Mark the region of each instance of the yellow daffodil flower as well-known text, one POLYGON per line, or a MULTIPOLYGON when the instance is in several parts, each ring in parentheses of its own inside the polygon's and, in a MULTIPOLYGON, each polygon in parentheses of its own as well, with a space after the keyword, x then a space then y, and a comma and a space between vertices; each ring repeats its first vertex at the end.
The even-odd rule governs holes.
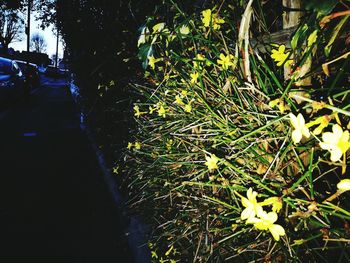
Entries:
POLYGON ((311 137, 310 136, 310 133, 308 128, 305 124, 305 120, 302 114, 300 113, 296 116, 292 113, 289 114, 289 115, 291 123, 294 128, 294 129, 292 133, 292 139, 295 144, 299 143, 301 140, 303 136, 307 138, 311 137))
POLYGON ((202 17, 203 15, 202 22, 205 27, 209 27, 210 25, 211 20, 212 16, 211 17, 212 11, 209 9, 205 9, 207 10, 202 11, 202 17))
POLYGON ((205 56, 201 54, 197 54, 196 57, 197 60, 200 61, 204 61, 205 60, 205 56))
POLYGON ((290 53, 290 52, 285 53, 285 45, 280 45, 277 51, 277 49, 272 49, 272 51, 271 58, 274 59, 275 62, 277 62, 277 66, 282 66, 282 65, 285 61, 286 66, 290 64, 293 61, 291 60, 286 61, 290 53))
POLYGON ((187 90, 182 90, 181 93, 183 96, 187 96, 188 92, 187 90))
POLYGON ((273 100, 269 102, 269 106, 272 108, 275 108, 273 107, 278 106, 279 110, 282 114, 287 110, 291 110, 290 109, 289 105, 286 105, 283 99, 279 98, 274 100, 273 100))
POLYGON ((159 24, 154 25, 152 29, 153 29, 153 34, 156 33, 158 33, 162 31, 165 27, 165 23, 163 22, 161 23, 157 23, 159 24))
POLYGON ((160 105, 157 112, 158 112, 158 116, 162 116, 164 119, 166 115, 166 111, 163 105, 160 105))
POLYGON ((221 18, 218 18, 216 15, 215 17, 213 27, 215 30, 221 29, 219 28, 221 27, 220 24, 224 24, 225 22, 225 20, 221 18))
POLYGON ((226 57, 223 53, 221 53, 218 60, 217 59, 217 63, 221 65, 222 69, 226 70, 230 66, 235 65, 233 64, 234 56, 230 54, 229 53, 226 57))
POLYGON ((134 147, 135 145, 135 149, 140 150, 141 148, 141 143, 139 142, 135 142, 134 147))
POLYGON ((285 231, 283 227, 279 224, 275 224, 273 223, 277 221, 278 217, 276 212, 272 212, 266 213, 264 210, 259 216, 259 218, 254 217, 250 218, 249 217, 245 224, 253 224, 256 229, 261 230, 269 230, 275 240, 277 241, 281 238, 279 237, 285 235, 285 231))
POLYGON ((149 66, 153 69, 155 69, 155 63, 159 62, 161 59, 161 58, 156 59, 153 55, 148 57, 148 62, 149 66))
POLYGON ((278 97, 277 99, 275 99, 271 101, 270 101, 268 105, 269 105, 269 107, 273 108, 279 104, 280 100, 278 97))
POLYGON ((192 109, 191 103, 189 103, 184 106, 184 111, 189 113, 193 110, 192 109))
POLYGON ((190 74, 191 80, 190 82, 193 84, 196 84, 198 81, 199 73, 197 72, 193 73, 190 74))
POLYGON ((149 113, 152 114, 153 114, 153 112, 158 108, 150 106, 149 107, 149 113))
POLYGON ((218 14, 212 14, 212 11, 209 9, 202 11, 202 22, 205 27, 210 27, 211 24, 214 30, 220 29, 221 26, 219 25, 225 23, 224 19, 219 18, 217 15, 218 14))
POLYGON ((350 179, 344 179, 340 181, 337 185, 338 190, 343 192, 348 191, 350 190, 350 179))
POLYGON ((241 200, 242 204, 245 208, 242 212, 241 215, 241 219, 244 220, 251 218, 253 218, 258 215, 259 216, 263 211, 263 210, 262 206, 258 203, 256 199, 257 195, 257 192, 253 191, 252 188, 249 188, 246 195, 247 197, 248 198, 241 196, 241 200))
POLYGON ((174 104, 175 103, 179 105, 184 105, 184 101, 183 103, 182 98, 178 95, 176 95, 175 98, 174 104))
POLYGON ((324 115, 317 118, 317 119, 306 124, 306 127, 311 127, 315 125, 320 125, 312 132, 316 135, 318 135, 322 133, 323 129, 327 127, 328 126, 331 119, 332 118, 328 115, 324 115))
POLYGON ((152 250, 151 252, 151 256, 152 260, 153 258, 158 259, 158 256, 155 250, 152 250))
POLYGON ((322 134, 322 142, 320 142, 320 147, 323 149, 327 150, 331 153, 331 157, 330 157, 332 162, 336 162, 340 160, 341 156, 346 153, 346 151, 350 148, 349 135, 349 131, 343 131, 341 127, 337 124, 335 124, 332 128, 332 132, 326 132, 322 134))
POLYGON ((113 172, 114 174, 118 174, 119 172, 119 166, 115 166, 117 167, 113 167, 113 172))
POLYGON ((181 34, 185 35, 189 34, 190 30, 188 26, 184 25, 182 25, 179 31, 181 34))
POLYGON ((144 113, 140 112, 139 106, 137 105, 136 104, 133 108, 135 112, 134 115, 134 116, 138 118, 139 117, 144 113))
POLYGON ((173 143, 173 140, 171 139, 167 139, 166 143, 166 147, 168 151, 170 151, 172 147, 173 143))
POLYGON ((128 141, 127 149, 131 150, 133 146, 133 143, 129 142, 128 141))
POLYGON ((210 156, 206 156, 205 158, 206 160, 205 164, 208 168, 210 172, 211 172, 216 169, 218 169, 217 163, 219 160, 216 156, 215 154, 211 154, 210 156))

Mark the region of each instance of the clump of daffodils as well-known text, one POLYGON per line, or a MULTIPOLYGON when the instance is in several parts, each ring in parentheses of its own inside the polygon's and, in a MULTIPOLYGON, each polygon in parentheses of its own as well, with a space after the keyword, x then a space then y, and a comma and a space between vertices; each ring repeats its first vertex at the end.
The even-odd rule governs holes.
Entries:
POLYGON ((342 156, 346 157, 346 153, 350 148, 350 135, 348 130, 343 131, 342 127, 338 124, 334 124, 332 127, 332 132, 321 132, 330 124, 331 117, 327 115, 321 116, 310 122, 306 124, 303 116, 300 112, 296 117, 293 113, 289 113, 290 121, 292 125, 293 129, 292 134, 292 139, 295 144, 299 144, 303 137, 306 138, 310 138, 310 133, 309 128, 315 125, 319 125, 313 132, 314 135, 319 135, 322 133, 322 140, 319 144, 321 148, 330 152, 330 158, 332 162, 338 162, 342 156))
POLYGON ((275 223, 278 218, 277 212, 278 213, 282 207, 282 200, 277 197, 271 197, 266 199, 262 202, 258 202, 256 198, 258 194, 257 192, 252 190, 252 188, 249 188, 246 195, 248 197, 241 196, 241 200, 242 204, 245 208, 241 214, 241 219, 246 220, 246 224, 252 224, 255 229, 264 231, 269 230, 273 237, 277 242, 280 238, 280 236, 284 236, 285 232, 284 228, 280 225, 275 223), (272 205, 272 211, 268 212, 264 211, 263 207, 268 205, 272 205))
POLYGON ((347 107, 350 93, 337 86, 332 92, 339 92, 337 96, 322 94, 321 101, 314 101, 318 96, 318 88, 328 85, 315 69, 322 66, 313 64, 323 60, 318 44, 328 37, 319 29, 300 26, 300 32, 295 34, 300 50, 290 43, 283 45, 274 45, 271 54, 249 46, 249 37, 257 36, 256 20, 260 15, 249 21, 249 13, 256 14, 255 5, 248 7, 241 15, 241 21, 234 21, 231 10, 245 1, 237 1, 227 9, 226 1, 219 5, 216 1, 210 9, 198 10, 192 15, 177 14, 167 25, 158 22, 165 21, 161 15, 149 19, 140 37, 140 56, 145 72, 145 82, 135 85, 140 103, 133 108, 138 126, 133 137, 138 140, 128 144, 131 165, 129 182, 134 208, 141 210, 154 229, 152 258, 164 262, 173 261, 163 256, 177 249, 187 253, 174 255, 174 260, 181 262, 193 261, 192 256, 208 261, 230 260, 233 254, 237 254, 235 261, 242 262, 271 257, 272 262, 278 261, 277 257, 283 256, 283 260, 302 259, 306 251, 321 251, 322 237, 316 233, 310 234, 316 225, 329 231, 329 238, 341 242, 349 237, 339 224, 332 224, 337 220, 345 221, 350 217, 349 206, 345 199, 338 196, 350 190, 350 179, 339 180, 340 176, 349 177, 345 170, 349 163, 350 131, 349 113, 347 107), (302 79, 312 78, 312 85, 305 88, 296 86, 301 77, 301 72, 308 72, 302 79), (255 185, 265 192, 259 193, 246 185, 255 185), (302 65, 304 61, 312 63, 309 71, 302 65), (197 233, 210 233, 211 237, 202 236, 197 233), (212 247, 212 252, 204 251, 206 247, 212 247), (239 234, 231 233, 238 228, 239 234), (331 193, 329 199, 325 194, 331 193), (307 236, 307 240, 300 239, 307 236))

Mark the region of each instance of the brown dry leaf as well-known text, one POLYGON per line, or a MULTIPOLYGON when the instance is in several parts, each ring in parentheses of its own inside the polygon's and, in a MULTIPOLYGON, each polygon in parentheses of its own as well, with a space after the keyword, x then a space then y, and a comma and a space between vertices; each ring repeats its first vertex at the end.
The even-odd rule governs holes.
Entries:
POLYGON ((322 68, 324 73, 325 73, 325 75, 329 77, 330 76, 329 67, 328 69, 328 65, 329 64, 326 63, 322 64, 322 68))
POLYGON ((265 174, 268 168, 267 166, 261 163, 259 163, 257 170, 256 168, 256 173, 260 175, 265 174))
POLYGON ((182 164, 171 164, 170 166, 169 164, 169 169, 176 170, 182 167, 182 164))
POLYGON ((231 94, 231 84, 230 79, 227 79, 225 84, 222 89, 223 89, 224 94, 228 94, 227 93, 231 94))

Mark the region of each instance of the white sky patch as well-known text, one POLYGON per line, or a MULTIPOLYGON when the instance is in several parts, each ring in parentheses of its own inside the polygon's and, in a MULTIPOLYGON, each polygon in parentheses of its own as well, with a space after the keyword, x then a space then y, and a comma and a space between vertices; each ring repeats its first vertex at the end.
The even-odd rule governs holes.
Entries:
MULTIPOLYGON (((44 38, 47 44, 46 51, 50 58, 54 54, 56 54, 56 42, 57 40, 55 35, 53 32, 53 27, 51 26, 48 27, 43 30, 40 28, 41 21, 36 21, 35 17, 36 17, 37 13, 33 12, 31 14, 31 25, 30 34, 32 35, 35 33, 40 33, 44 38)), ((21 41, 10 43, 9 47, 11 47, 19 51, 26 51, 27 49, 27 36, 24 32, 24 28, 23 31, 21 35, 20 34, 21 41)), ((62 58, 63 54, 63 48, 61 40, 59 43, 59 58, 62 58)), ((25 17, 25 24, 26 26, 26 18, 26 14, 25 17)))

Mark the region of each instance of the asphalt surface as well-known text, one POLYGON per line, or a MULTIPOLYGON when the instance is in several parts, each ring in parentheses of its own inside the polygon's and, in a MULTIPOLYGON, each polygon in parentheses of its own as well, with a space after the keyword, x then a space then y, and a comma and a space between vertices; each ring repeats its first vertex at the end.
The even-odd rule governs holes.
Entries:
POLYGON ((87 138, 80 128, 78 112, 69 92, 68 87, 57 82, 52 82, 47 85, 37 89, 27 101, 22 100, 18 101, 5 110, 0 111, 0 262, 10 263, 15 262, 69 262, 124 263, 133 262, 124 231, 125 223, 114 203, 105 183, 93 150, 87 138))

